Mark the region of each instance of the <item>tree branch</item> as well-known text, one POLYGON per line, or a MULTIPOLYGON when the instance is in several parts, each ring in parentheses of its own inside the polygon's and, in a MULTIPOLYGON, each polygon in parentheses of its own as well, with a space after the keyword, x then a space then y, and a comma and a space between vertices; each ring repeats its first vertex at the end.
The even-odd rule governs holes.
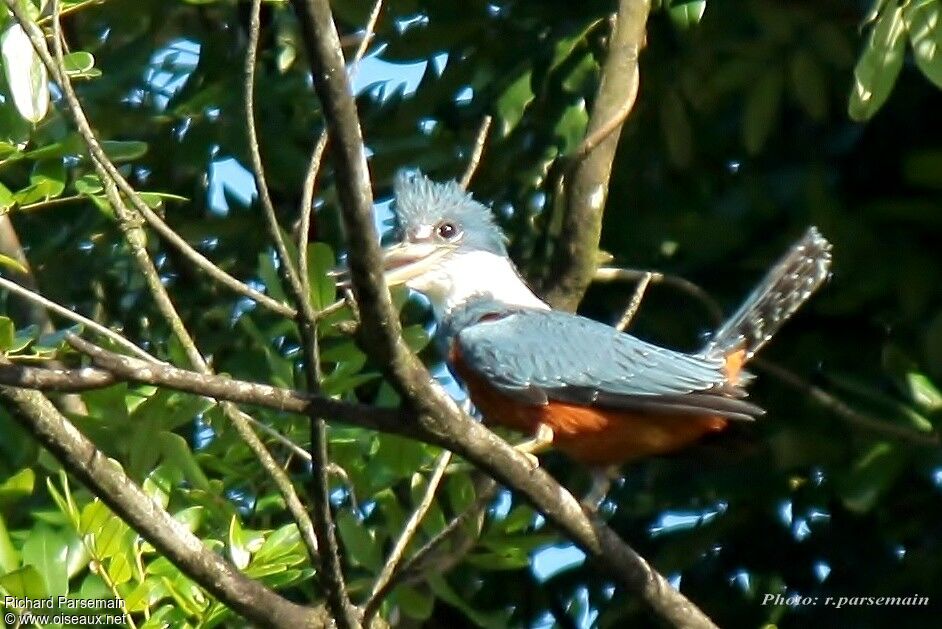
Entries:
POLYGON ((474 146, 465 171, 460 181, 460 185, 462 189, 467 189, 479 165, 487 141, 488 133, 492 123, 492 116, 486 115, 482 120, 476 136, 474 146))
POLYGON ((451 459, 451 452, 446 450, 439 457, 433 472, 429 478, 425 493, 405 524, 390 553, 379 575, 374 582, 370 595, 364 606, 364 625, 369 626, 371 619, 384 598, 385 589, 396 572, 408 546, 417 531, 424 517, 432 505, 436 492, 451 459))
POLYGON ((620 0, 610 41, 608 54, 601 71, 600 82, 588 125, 586 138, 574 156, 579 159, 565 185, 565 213, 542 297, 554 307, 572 311, 577 307, 595 272, 598 247, 601 235, 602 221, 612 166, 623 122, 632 110, 637 95, 639 83, 638 56, 644 43, 646 22, 650 8, 650 0, 620 0))

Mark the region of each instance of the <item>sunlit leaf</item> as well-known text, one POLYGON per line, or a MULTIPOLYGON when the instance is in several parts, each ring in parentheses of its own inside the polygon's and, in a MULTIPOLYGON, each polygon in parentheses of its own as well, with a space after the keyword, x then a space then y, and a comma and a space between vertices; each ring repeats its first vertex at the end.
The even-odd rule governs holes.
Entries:
POLYGON ((24 119, 35 124, 45 117, 49 107, 49 95, 47 71, 23 28, 17 23, 13 23, 0 37, 0 52, 7 81, 15 106, 24 119))
POLYGON ((670 0, 669 14, 672 21, 678 28, 686 29, 696 25, 700 22, 706 9, 707 4, 706 0, 670 0))
POLYGON ((916 0, 905 7, 904 16, 916 64, 926 77, 934 83, 937 87, 942 88, 942 3, 938 0, 916 0))
POLYGON ((860 57, 854 71, 854 82, 848 107, 849 116, 854 120, 861 121, 871 118, 889 97, 903 63, 906 31, 902 10, 894 3, 886 7, 876 22, 871 33, 866 47, 860 57))

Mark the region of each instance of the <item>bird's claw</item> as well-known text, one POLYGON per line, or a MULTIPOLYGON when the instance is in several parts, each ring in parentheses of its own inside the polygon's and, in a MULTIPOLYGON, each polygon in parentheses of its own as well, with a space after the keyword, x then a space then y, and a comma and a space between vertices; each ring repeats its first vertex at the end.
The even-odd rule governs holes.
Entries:
POLYGON ((530 452, 523 450, 519 450, 524 456, 527 462, 531 469, 530 472, 534 471, 539 468, 540 464, 538 457, 534 454, 530 452))
POLYGON ((516 450, 523 454, 527 459, 532 471, 536 470, 539 466, 539 461, 535 453, 546 451, 552 444, 554 436, 553 430, 548 426, 544 424, 540 424, 537 429, 536 434, 531 438, 514 446, 516 450))

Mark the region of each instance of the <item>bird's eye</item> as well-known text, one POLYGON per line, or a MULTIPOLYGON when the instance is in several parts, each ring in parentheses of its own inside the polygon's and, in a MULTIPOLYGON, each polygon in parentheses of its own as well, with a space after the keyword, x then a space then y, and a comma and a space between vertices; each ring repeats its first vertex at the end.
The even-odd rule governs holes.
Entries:
POLYGON ((437 225, 436 232, 439 237, 445 240, 451 240, 455 238, 459 235, 460 231, 454 223, 446 221, 437 225))

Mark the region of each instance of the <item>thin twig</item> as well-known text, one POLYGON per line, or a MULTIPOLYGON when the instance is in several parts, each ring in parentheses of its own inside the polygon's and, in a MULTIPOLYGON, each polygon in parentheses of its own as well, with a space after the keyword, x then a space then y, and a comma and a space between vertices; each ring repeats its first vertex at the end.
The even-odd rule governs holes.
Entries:
MULTIPOLYGON (((478 520, 478 530, 483 522, 487 506, 495 498, 500 486, 493 480, 482 475, 477 484, 477 499, 458 515, 453 518, 447 525, 403 563, 400 567, 382 587, 372 595, 379 602, 401 583, 409 583, 427 577, 432 568, 439 574, 446 572, 463 558, 476 541, 478 535, 469 535, 462 539, 458 547, 448 547, 443 557, 434 557, 433 553, 458 535, 466 524, 473 519, 478 520)), ((370 610, 368 606, 363 615, 370 610)))
MULTIPOLYGON (((302 274, 302 282, 309 293, 310 287, 306 271, 308 267, 307 258, 307 250, 313 205, 314 188, 328 141, 329 135, 325 126, 320 134, 312 152, 302 189, 302 194, 298 241, 299 257, 299 267, 302 274)), ((380 15, 384 0, 375 0, 364 29, 363 35, 359 42, 349 69, 351 79, 355 76, 359 68, 359 64, 368 49, 375 34, 375 29, 380 15)))
POLYGON ((34 303, 39 304, 50 311, 86 327, 90 330, 110 340, 120 347, 149 362, 160 362, 150 354, 119 334, 102 325, 55 302, 35 292, 5 278, 0 277, 0 287, 34 303))
POLYGON ((364 625, 369 626, 372 617, 383 600, 381 593, 397 570, 407 547, 415 535, 424 517, 432 505, 438 488, 453 454, 446 449, 441 454, 429 479, 424 495, 406 522, 389 555, 380 573, 374 582, 370 596, 364 606, 364 625))
MULTIPOLYGON (((260 30, 261 0, 252 0, 249 35, 244 68, 244 100, 249 150, 255 182, 269 235, 274 244, 279 260, 279 272, 293 294, 298 312, 297 321, 304 351, 306 384, 313 393, 320 389, 321 377, 317 330, 317 316, 312 307, 306 285, 299 276, 306 273, 306 268, 298 269, 288 252, 278 221, 265 174, 256 127, 254 92, 257 52, 260 30)), ((325 591, 327 602, 338 625, 343 628, 354 628, 360 626, 356 610, 349 599, 329 497, 329 484, 326 471, 328 460, 326 425, 322 418, 311 415, 310 448, 312 459, 311 487, 314 532, 320 552, 318 576, 325 591)))
MULTIPOLYGON (((86 1, 74 4, 60 10, 59 15, 60 18, 76 12, 90 6, 104 4, 106 0, 84 0, 86 1)), ((48 22, 53 18, 51 14, 37 20, 37 25, 42 25, 48 22)))
POLYGON ((924 446, 939 447, 940 437, 937 432, 923 432, 866 415, 852 408, 837 397, 782 366, 762 358, 754 358, 750 364, 784 384, 800 392, 824 408, 832 412, 839 418, 848 424, 886 437, 924 446))
POLYGON ((596 270, 593 281, 606 282, 620 281, 633 282, 641 282, 646 276, 651 275, 649 282, 654 285, 661 284, 674 288, 689 295, 702 304, 713 322, 718 325, 723 322, 724 318, 723 310, 715 299, 700 286, 680 276, 656 272, 612 267, 601 267, 596 270))
POLYGON ((300 214, 298 238, 298 252, 299 258, 298 265, 301 275, 302 284, 306 294, 310 294, 311 290, 308 268, 308 247, 314 200, 314 189, 322 160, 327 144, 328 133, 322 131, 312 151, 302 188, 300 207, 300 214))
POLYGON ((632 298, 615 327, 620 331, 624 331, 630 324, 639 309, 645 293, 653 277, 653 273, 646 272, 636 286, 632 298))
POLYGON ((492 120, 492 116, 487 115, 483 118, 477 133, 472 153, 470 157, 465 171, 460 181, 460 185, 462 189, 467 189, 478 167, 483 154, 492 120))
POLYGON ((573 167, 585 158, 617 130, 619 130, 633 110, 634 101, 633 97, 625 100, 609 119, 585 137, 575 149, 569 154, 565 158, 569 167, 573 167))

